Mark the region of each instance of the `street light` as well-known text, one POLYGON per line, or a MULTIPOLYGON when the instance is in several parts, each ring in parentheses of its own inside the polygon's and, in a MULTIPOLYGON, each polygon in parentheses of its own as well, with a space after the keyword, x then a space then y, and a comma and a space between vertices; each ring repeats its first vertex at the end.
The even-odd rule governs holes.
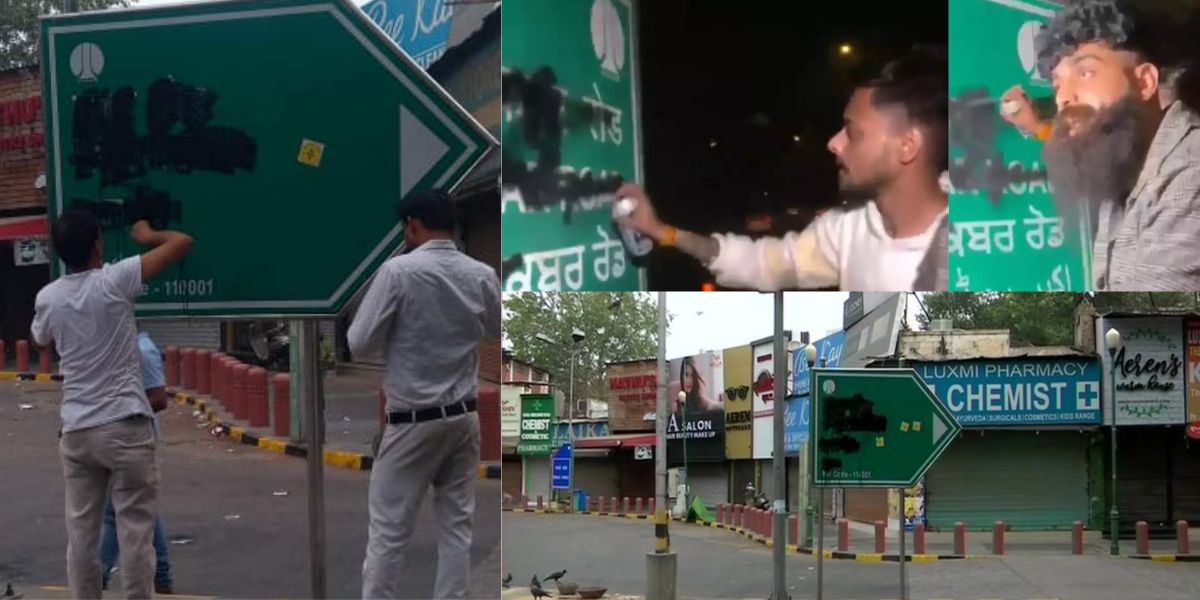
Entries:
POLYGON ((853 48, 851 44, 846 43, 839 46, 839 54, 843 56, 848 56, 852 54, 853 48))
POLYGON ((1115 356, 1122 343, 1120 332, 1114 328, 1110 328, 1105 335, 1106 346, 1110 359, 1110 398, 1111 410, 1110 433, 1110 462, 1111 480, 1110 515, 1110 554, 1115 556, 1120 554, 1119 543, 1119 513, 1117 499, 1117 439, 1116 406, 1115 398, 1116 388, 1115 378, 1116 368, 1115 356))
MULTIPOLYGON (((823 549, 824 541, 823 522, 824 502, 823 489, 817 488, 811 485, 816 467, 815 452, 816 421, 815 382, 815 369, 818 353, 816 346, 810 343, 805 348, 805 358, 809 368, 809 395, 810 407, 809 430, 809 449, 806 455, 808 459, 809 471, 809 501, 806 511, 808 517, 807 534, 811 536, 813 529, 813 522, 815 518, 817 529, 816 536, 817 576, 817 600, 823 600, 823 549), (813 507, 812 499, 814 490, 819 495, 819 507, 813 507)), ((808 547, 813 548, 811 542, 808 547)))
MULTIPOLYGON (((686 406, 687 394, 681 389, 677 394, 677 398, 680 414, 680 423, 683 430, 681 435, 683 454, 683 472, 682 476, 683 496, 685 512, 685 518, 689 509, 688 486, 687 432, 686 427, 686 406)), ((682 378, 680 384, 682 389, 683 382, 682 378)))

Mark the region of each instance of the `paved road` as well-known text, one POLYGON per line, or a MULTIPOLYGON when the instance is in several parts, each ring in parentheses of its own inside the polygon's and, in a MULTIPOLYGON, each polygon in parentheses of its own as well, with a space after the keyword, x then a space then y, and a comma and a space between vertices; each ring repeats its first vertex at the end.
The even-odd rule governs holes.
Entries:
MULTIPOLYGON (((909 564, 910 594, 912 599, 1113 600, 1195 600, 1200 592, 1200 563, 1156 563, 1125 558, 1038 555, 909 564)), ((648 522, 589 516, 503 513, 505 570, 512 573, 516 587, 528 586, 529 577, 567 568, 568 578, 580 584, 607 586, 612 594, 645 594, 645 552, 653 550, 653 528, 648 522)), ((675 524, 671 528, 672 546, 679 556, 678 588, 682 598, 765 598, 771 591, 771 550, 722 530, 675 524)), ((832 600, 899 598, 897 563, 874 564, 849 561, 825 561, 825 598, 832 600)), ((816 598, 815 558, 792 554, 787 559, 788 584, 793 600, 816 598)))
MULTIPOLYGON (((161 496, 162 513, 169 538, 191 540, 188 544, 170 546, 177 590, 184 593, 234 597, 308 597, 310 592, 304 461, 214 438, 195 424, 189 409, 175 404, 164 413, 165 442, 159 453, 163 485, 161 496)), ((0 382, 0 533, 0 585, 9 580, 28 597, 41 597, 40 585, 65 584, 65 532, 63 524, 63 485, 56 440, 59 394, 57 384, 0 382), (21 410, 18 404, 32 404, 32 409, 21 410)), ((359 597, 361 587, 360 573, 366 538, 366 502, 367 474, 328 466, 325 470, 329 595, 339 598, 359 597)), ((481 481, 478 488, 475 543, 472 550, 472 598, 496 598, 500 571, 499 481, 481 481)), ((411 547, 412 562, 404 568, 404 579, 411 583, 411 598, 429 598, 436 561, 436 533, 430 509, 424 510, 411 547)))

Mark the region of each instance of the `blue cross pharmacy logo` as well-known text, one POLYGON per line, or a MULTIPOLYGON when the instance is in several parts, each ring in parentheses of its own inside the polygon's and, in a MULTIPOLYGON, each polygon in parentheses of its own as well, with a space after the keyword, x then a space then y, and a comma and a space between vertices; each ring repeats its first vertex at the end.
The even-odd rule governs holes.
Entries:
POLYGON ((1076 402, 1076 408, 1080 411, 1089 411, 1098 410, 1100 401, 1099 386, 1099 382, 1086 381, 1076 383, 1076 390, 1077 395, 1076 402))

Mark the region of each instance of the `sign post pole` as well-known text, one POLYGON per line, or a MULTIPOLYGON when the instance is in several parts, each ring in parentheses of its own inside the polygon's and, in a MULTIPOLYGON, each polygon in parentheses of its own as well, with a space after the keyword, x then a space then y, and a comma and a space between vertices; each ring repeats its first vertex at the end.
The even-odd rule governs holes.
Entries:
POLYGON ((906 555, 906 528, 903 505, 904 493, 904 488, 899 488, 898 492, 901 502, 901 514, 899 520, 899 555, 898 559, 900 572, 900 600, 908 600, 907 588, 906 555))
POLYGON ((773 561, 773 600, 788 600, 786 588, 786 572, 787 514, 786 491, 785 435, 786 389, 788 373, 787 352, 784 336, 783 314, 784 310, 784 297, 782 292, 774 292, 774 371, 773 412, 774 424, 773 465, 776 496, 773 503, 774 534, 773 561))
POLYGON ((293 338, 300 360, 293 364, 293 377, 298 380, 302 396, 302 404, 306 407, 304 432, 306 443, 311 590, 312 598, 326 598, 325 530, 324 511, 323 464, 324 402, 320 369, 316 321, 311 319, 293 321, 293 338))
MULTIPOLYGON (((810 451, 808 460, 810 467, 810 493, 815 492, 817 496, 817 508, 815 514, 817 531, 816 538, 817 568, 817 600, 823 600, 824 522, 824 489, 812 485, 817 471, 816 454, 816 446, 820 433, 816 426, 817 421, 816 416, 817 405, 815 381, 816 377, 815 365, 810 359, 809 366, 809 373, 810 383, 809 390, 810 406, 809 435, 809 447, 810 451)), ((825 368, 825 359, 821 358, 821 367, 825 368)))
MULTIPOLYGON (((818 600, 823 597, 822 584, 824 487, 890 488, 903 488, 915 486, 961 430, 961 425, 913 369, 895 369, 821 369, 814 373, 811 388, 813 407, 812 439, 814 446, 814 485, 821 489, 818 516, 818 600)), ((899 549, 901 599, 907 599, 907 579, 905 527, 901 517, 899 549)))

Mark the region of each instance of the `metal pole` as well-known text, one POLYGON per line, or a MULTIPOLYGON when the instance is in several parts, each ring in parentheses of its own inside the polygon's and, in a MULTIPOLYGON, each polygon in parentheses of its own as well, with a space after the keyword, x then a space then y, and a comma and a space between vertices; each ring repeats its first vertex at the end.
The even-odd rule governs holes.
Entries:
POLYGON ((1111 411, 1110 434, 1110 447, 1111 453, 1110 460, 1111 482, 1110 531, 1110 554, 1116 556, 1120 554, 1119 541, 1119 514, 1117 496, 1117 445, 1116 402, 1115 396, 1116 392, 1115 377, 1116 366, 1115 359, 1115 348, 1108 348, 1110 359, 1110 397, 1111 411))
POLYGON ((656 467, 655 488, 656 497, 654 518, 655 528, 655 550, 647 555, 647 600, 676 600, 677 556, 670 550, 669 523, 667 508, 667 455, 666 422, 669 414, 667 397, 668 381, 666 354, 666 292, 659 292, 657 312, 658 325, 657 388, 656 437, 655 460, 656 467))
MULTIPOLYGON (((817 496, 817 508, 816 512, 817 530, 817 600, 823 600, 823 572, 824 550, 824 488, 813 486, 817 496)), ((812 450, 812 459, 813 473, 814 479, 819 467, 816 455, 816 441, 819 434, 816 417, 817 411, 815 376, 815 371, 810 367, 811 378, 810 383, 810 401, 811 407, 810 430, 810 446, 812 450)), ((821 358, 821 368, 825 368, 825 359, 821 358)))
POLYGON ((569 380, 570 404, 568 408, 568 439, 571 449, 569 456, 569 496, 568 501, 571 505, 570 512, 574 512, 574 500, 575 491, 574 468, 574 431, 573 426, 574 410, 574 379, 573 377, 576 358, 576 348, 574 344, 570 356, 571 360, 569 380))
POLYGON ((774 538, 773 556, 774 568, 774 592, 772 596, 773 600, 784 600, 789 598, 786 589, 785 557, 787 538, 786 476, 785 453, 785 410, 786 380, 788 376, 787 355, 783 326, 784 297, 782 292, 774 292, 774 378, 773 401, 774 432, 773 463, 776 497, 773 502, 774 538))
POLYGON ((666 330, 666 292, 658 292, 658 352, 657 363, 658 371, 657 384, 658 390, 656 424, 656 449, 655 453, 656 465, 656 494, 655 515, 656 553, 662 554, 670 552, 670 544, 667 514, 668 491, 667 444, 666 433, 669 414, 667 393, 668 389, 668 369, 665 346, 666 330))
POLYGON ((900 488, 898 491, 900 496, 901 514, 899 520, 899 555, 900 577, 900 600, 908 600, 907 585, 906 558, 906 539, 905 512, 903 507, 904 489, 900 488))
POLYGON ((311 597, 319 599, 326 598, 326 579, 323 468, 324 404, 318 349, 317 324, 313 319, 293 321, 292 331, 300 333, 294 340, 301 360, 294 367, 295 375, 300 381, 299 389, 303 395, 303 402, 306 407, 304 428, 306 440, 311 587, 311 597))

